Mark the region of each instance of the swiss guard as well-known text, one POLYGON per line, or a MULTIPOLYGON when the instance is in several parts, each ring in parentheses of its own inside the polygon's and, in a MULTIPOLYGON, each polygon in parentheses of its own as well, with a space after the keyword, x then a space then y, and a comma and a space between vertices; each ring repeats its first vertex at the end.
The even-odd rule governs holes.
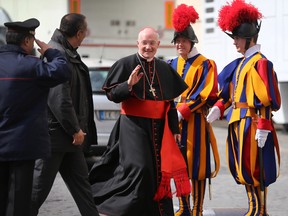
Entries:
POLYGON ((188 86, 188 87, 180 96, 176 102, 181 138, 181 147, 183 155, 186 159, 189 177, 192 183, 192 189, 190 194, 185 196, 179 197, 179 209, 174 216, 203 216, 203 206, 207 182, 209 182, 209 190, 211 183, 211 178, 216 177, 220 167, 220 160, 218 152, 217 144, 211 124, 207 123, 206 116, 208 111, 217 100, 218 85, 217 78, 217 70, 216 63, 212 60, 199 53, 195 45, 199 41, 190 23, 194 24, 199 17, 193 6, 181 4, 174 10, 173 15, 174 36, 172 42, 174 43, 179 56, 173 59, 169 62, 182 78, 188 86), (190 207, 190 196, 194 206, 190 207))
POLYGON ((268 191, 268 186, 276 181, 280 164, 280 153, 279 146, 272 118, 272 111, 276 111, 280 108, 281 102, 276 73, 273 68, 273 64, 260 52, 260 46, 257 42, 261 24, 260 20, 263 16, 254 5, 245 3, 243 0, 235 0, 230 3, 228 3, 219 10, 218 24, 221 29, 234 40, 234 44, 238 52, 242 54, 243 56, 234 60, 225 67, 218 77, 220 89, 219 95, 220 99, 211 110, 207 118, 208 122, 212 122, 218 118, 223 116, 224 110, 231 107, 227 115, 228 125, 227 148, 227 157, 230 171, 237 184, 241 184, 245 186, 249 206, 246 216, 267 216, 266 199, 268 191))

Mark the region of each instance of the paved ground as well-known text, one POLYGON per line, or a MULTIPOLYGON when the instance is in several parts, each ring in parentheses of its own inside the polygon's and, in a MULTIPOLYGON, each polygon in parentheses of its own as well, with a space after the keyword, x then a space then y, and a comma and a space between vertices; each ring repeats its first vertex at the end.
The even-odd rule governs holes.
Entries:
MULTIPOLYGON (((213 126, 218 143, 219 151, 221 159, 221 168, 217 177, 212 180, 212 200, 209 199, 207 190, 204 205, 204 216, 243 216, 247 207, 247 200, 244 186, 238 185, 235 183, 227 168, 225 147, 226 131, 226 123, 224 122, 216 122, 213 126)), ((280 128, 277 130, 281 151, 281 162, 280 175, 276 183, 275 183, 269 187, 268 198, 268 212, 270 216, 284 216, 288 215, 288 144, 287 146, 288 138, 288 133, 283 132, 280 128)), ((49 196, 41 208, 39 216, 80 216, 78 209, 64 183, 60 176, 57 177, 49 196)), ((174 197, 175 211, 178 207, 178 201, 176 197, 174 197)))

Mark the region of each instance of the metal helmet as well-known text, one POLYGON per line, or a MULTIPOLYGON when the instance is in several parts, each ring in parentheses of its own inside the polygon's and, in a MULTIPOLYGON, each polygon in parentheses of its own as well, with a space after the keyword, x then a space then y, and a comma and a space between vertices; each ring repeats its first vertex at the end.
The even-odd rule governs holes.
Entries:
POLYGON ((198 43, 198 39, 192 27, 191 26, 190 24, 189 26, 188 26, 181 32, 179 32, 175 31, 174 34, 173 41, 172 39, 171 43, 175 43, 175 40, 180 36, 184 37, 188 39, 193 43, 198 43))
POLYGON ((232 30, 232 34, 227 32, 224 32, 232 38, 234 38, 236 36, 243 38, 251 38, 259 33, 261 25, 261 21, 258 25, 257 20, 256 22, 248 23, 243 23, 236 27, 232 30))
POLYGON ((251 4, 247 4, 244 0, 233 0, 230 4, 228 3, 220 8, 218 15, 218 24, 221 29, 228 35, 232 38, 236 36, 242 37, 247 39, 252 37, 259 33, 261 25, 261 21, 258 25, 258 20, 262 18, 262 15, 256 7, 251 4), (230 31, 232 33, 226 33, 230 31))

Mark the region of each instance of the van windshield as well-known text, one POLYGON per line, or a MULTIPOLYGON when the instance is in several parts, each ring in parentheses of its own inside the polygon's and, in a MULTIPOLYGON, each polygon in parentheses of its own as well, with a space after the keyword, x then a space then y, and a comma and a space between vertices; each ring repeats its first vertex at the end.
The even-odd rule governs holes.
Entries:
POLYGON ((98 93, 103 94, 105 93, 103 89, 102 91, 102 87, 105 81, 108 74, 108 69, 91 69, 90 67, 89 72, 91 83, 93 93, 98 93))
POLYGON ((7 22, 11 22, 11 20, 8 14, 4 9, 0 7, 0 26, 4 26, 4 23, 7 22))

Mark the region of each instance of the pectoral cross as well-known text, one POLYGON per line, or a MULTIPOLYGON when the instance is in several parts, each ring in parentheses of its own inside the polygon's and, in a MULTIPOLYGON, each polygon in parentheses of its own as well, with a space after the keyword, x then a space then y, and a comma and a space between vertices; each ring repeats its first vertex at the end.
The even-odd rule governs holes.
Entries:
POLYGON ((155 92, 156 91, 155 88, 153 88, 150 84, 150 90, 149 90, 155 98, 156 95, 155 92))

